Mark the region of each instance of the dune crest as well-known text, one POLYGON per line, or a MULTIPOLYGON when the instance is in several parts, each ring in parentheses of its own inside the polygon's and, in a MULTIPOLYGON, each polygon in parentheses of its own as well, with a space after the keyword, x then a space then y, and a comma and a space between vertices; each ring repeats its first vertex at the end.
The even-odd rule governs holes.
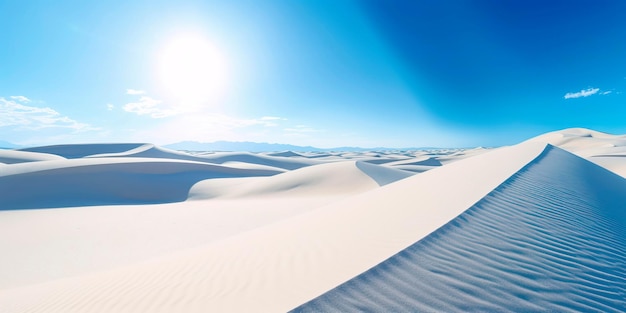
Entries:
POLYGON ((56 155, 47 153, 33 152, 14 150, 4 150, 0 149, 0 163, 9 164, 13 164, 31 162, 47 161, 56 160, 64 160, 65 158, 61 156, 56 155))
POLYGON ((56 145, 32 147, 17 149, 21 151, 38 152, 58 155, 68 159, 79 158, 95 154, 112 153, 121 153, 144 146, 146 144, 138 143, 105 143, 101 144, 78 144, 56 145))
POLYGON ((87 145, 82 153, 76 146, 55 146, 37 150, 59 153, 55 156, 17 152, 34 161, 0 165, 0 238, 0 250, 5 253, 0 265, 0 312, 275 312, 414 311, 571 311, 624 311, 626 283, 626 180, 614 172, 625 160, 621 151, 624 137, 577 129, 549 133, 511 147, 492 149, 464 149, 315 153, 177 152, 142 143, 125 146, 87 145), (610 159, 613 172, 595 164, 610 159))
POLYGON ((299 215, 196 249, 115 270, 41 284, 6 290, 0 295, 0 303, 9 308, 20 306, 61 310, 73 307, 82 312, 96 311, 100 308, 134 307, 140 310, 201 312, 210 311, 246 312, 253 311, 284 311, 292 309, 372 267, 424 237, 460 214, 540 154, 545 146, 531 144, 497 150, 450 164, 299 215), (454 198, 449 196, 450 190, 459 191, 454 198), (38 300, 24 302, 25 298, 38 300))
POLYGON ((320 197, 338 195, 350 195, 374 189, 381 186, 410 176, 414 173, 365 163, 360 161, 342 161, 315 165, 279 174, 271 177, 247 178, 229 182, 223 181, 206 180, 198 183, 190 190, 190 199, 202 199, 222 197, 232 198, 253 197, 320 197))
POLYGON ((528 141, 548 143, 573 153, 614 172, 623 177, 626 177, 626 135, 613 135, 583 128, 570 128, 541 135, 528 140, 528 141))
POLYGON ((140 158, 95 158, 40 162, 33 166, 29 163, 15 164, 0 173, 0 210, 6 210, 67 207, 121 204, 142 204, 186 201, 190 187, 198 181, 211 178, 262 176, 273 175, 278 172, 265 170, 245 170, 204 163, 184 161, 140 158))
POLYGON ((571 311, 618 311, 626 308, 626 271, 623 262, 626 258, 626 180, 606 170, 551 145, 539 158, 530 163, 469 209, 428 236, 369 270, 294 310, 294 312, 344 312, 365 310, 372 311, 571 311))

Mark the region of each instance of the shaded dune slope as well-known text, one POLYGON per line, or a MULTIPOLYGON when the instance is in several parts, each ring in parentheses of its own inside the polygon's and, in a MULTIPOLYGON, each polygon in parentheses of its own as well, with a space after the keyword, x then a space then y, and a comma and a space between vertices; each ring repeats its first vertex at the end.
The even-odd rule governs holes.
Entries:
POLYGON ((383 186, 394 182, 401 179, 411 176, 413 174, 410 172, 393 168, 389 168, 377 165, 372 164, 365 162, 357 161, 355 164, 357 168, 367 175, 376 182, 379 186, 383 186))
POLYGON ((295 312, 418 311, 606 311, 626 311, 626 179, 560 149, 549 146, 542 155, 502 184, 462 214, 420 241, 360 275, 294 310, 295 312))
POLYGON ((245 170, 195 162, 139 158, 105 158, 103 159, 83 159, 56 161, 40 164, 39 168, 21 164, 14 165, 11 169, 16 174, 0 176, 0 210, 66 207, 121 204, 143 204, 185 201, 192 185, 201 180, 212 178, 263 176, 273 175, 278 172, 263 170, 245 170))
POLYGON ((534 142, 542 142, 551 144, 585 158, 626 178, 626 143, 626 135, 613 135, 583 128, 572 128, 548 133, 527 140, 534 142))
POLYGON ((91 158, 116 157, 135 157, 156 158, 171 159, 204 162, 209 162, 206 158, 195 156, 182 152, 159 147, 152 144, 143 144, 125 151, 109 153, 104 153, 94 154, 85 156, 91 158))
POLYGON ((291 170, 321 163, 314 160, 310 160, 306 158, 296 158, 277 155, 278 156, 256 154, 247 152, 223 152, 206 155, 195 155, 156 146, 152 144, 144 143, 107 144, 76 144, 45 146, 20 149, 19 151, 25 151, 51 154, 70 159, 85 158, 103 158, 122 157, 153 158, 170 159, 192 161, 216 164, 222 164, 230 162, 238 162, 268 166, 282 169, 291 170))
POLYGON ((57 145, 34 147, 19 149, 19 151, 25 151, 45 153, 58 155, 69 159, 80 158, 94 154, 113 153, 120 153, 143 146, 145 144, 139 143, 126 143, 112 144, 106 143, 104 144, 77 144, 57 145))
POLYGON ((280 151, 282 152, 277 152, 267 153, 268 156, 289 157, 303 157, 303 155, 297 153, 292 151, 280 151))
POLYGON ((10 150, 0 150, 0 163, 11 164, 43 161, 58 160, 62 160, 66 158, 57 155, 45 153, 31 152, 26 151, 10 150))
POLYGON ((277 156, 263 155, 246 152, 227 152, 223 153, 217 153, 205 156, 204 157, 209 162, 219 164, 223 164, 229 162, 240 162, 264 165, 288 170, 292 170, 316 164, 321 164, 319 162, 305 158, 298 158, 277 156))
POLYGON ((539 155, 546 145, 531 144, 495 150, 489 153, 450 164, 319 208, 308 212, 233 236, 211 244, 150 261, 134 264, 108 271, 0 291, 0 312, 62 312, 284 312, 294 308, 357 276, 410 246, 453 219, 484 197, 539 155))
POLYGON ((419 156, 421 157, 417 157, 406 160, 402 160, 393 162, 391 162, 384 165, 390 166, 407 165, 413 165, 434 166, 442 166, 441 162, 434 157, 426 156, 419 156))

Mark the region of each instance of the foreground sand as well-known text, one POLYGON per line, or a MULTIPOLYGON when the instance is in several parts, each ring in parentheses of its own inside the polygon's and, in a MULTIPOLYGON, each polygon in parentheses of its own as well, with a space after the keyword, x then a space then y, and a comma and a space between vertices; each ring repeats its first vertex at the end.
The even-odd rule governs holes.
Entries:
POLYGON ((513 147, 494 149, 353 153, 218 153, 188 154, 140 144, 39 147, 25 151, 0 151, 0 221, 0 249, 5 257, 0 259, 0 312, 207 312, 356 311, 576 310, 621 311, 626 307, 626 182, 622 154, 625 138, 581 129, 574 129, 543 135, 513 147), (607 170, 548 143, 554 144, 614 171, 607 170))

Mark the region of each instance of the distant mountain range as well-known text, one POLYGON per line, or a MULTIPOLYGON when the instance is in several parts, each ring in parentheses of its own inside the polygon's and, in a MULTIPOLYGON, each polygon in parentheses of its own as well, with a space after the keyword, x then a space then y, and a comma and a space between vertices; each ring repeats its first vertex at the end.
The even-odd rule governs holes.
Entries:
POLYGON ((389 148, 381 147, 371 148, 349 147, 320 148, 309 146, 301 146, 286 144, 247 142, 241 142, 219 141, 208 143, 203 143, 191 141, 182 142, 166 145, 163 147, 175 150, 198 151, 242 151, 259 152, 282 151, 307 152, 316 151, 361 151, 384 150, 413 150, 436 149, 431 147, 413 148, 389 148))

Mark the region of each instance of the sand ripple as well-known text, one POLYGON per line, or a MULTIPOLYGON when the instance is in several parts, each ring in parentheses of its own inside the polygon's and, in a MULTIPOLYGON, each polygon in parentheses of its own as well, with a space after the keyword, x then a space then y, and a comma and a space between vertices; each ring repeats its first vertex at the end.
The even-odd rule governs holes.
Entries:
POLYGON ((339 312, 360 311, 364 312, 455 311, 626 311, 626 180, 597 166, 556 148, 548 148, 542 155, 465 212, 427 237, 362 274, 296 309, 299 312, 339 312))

